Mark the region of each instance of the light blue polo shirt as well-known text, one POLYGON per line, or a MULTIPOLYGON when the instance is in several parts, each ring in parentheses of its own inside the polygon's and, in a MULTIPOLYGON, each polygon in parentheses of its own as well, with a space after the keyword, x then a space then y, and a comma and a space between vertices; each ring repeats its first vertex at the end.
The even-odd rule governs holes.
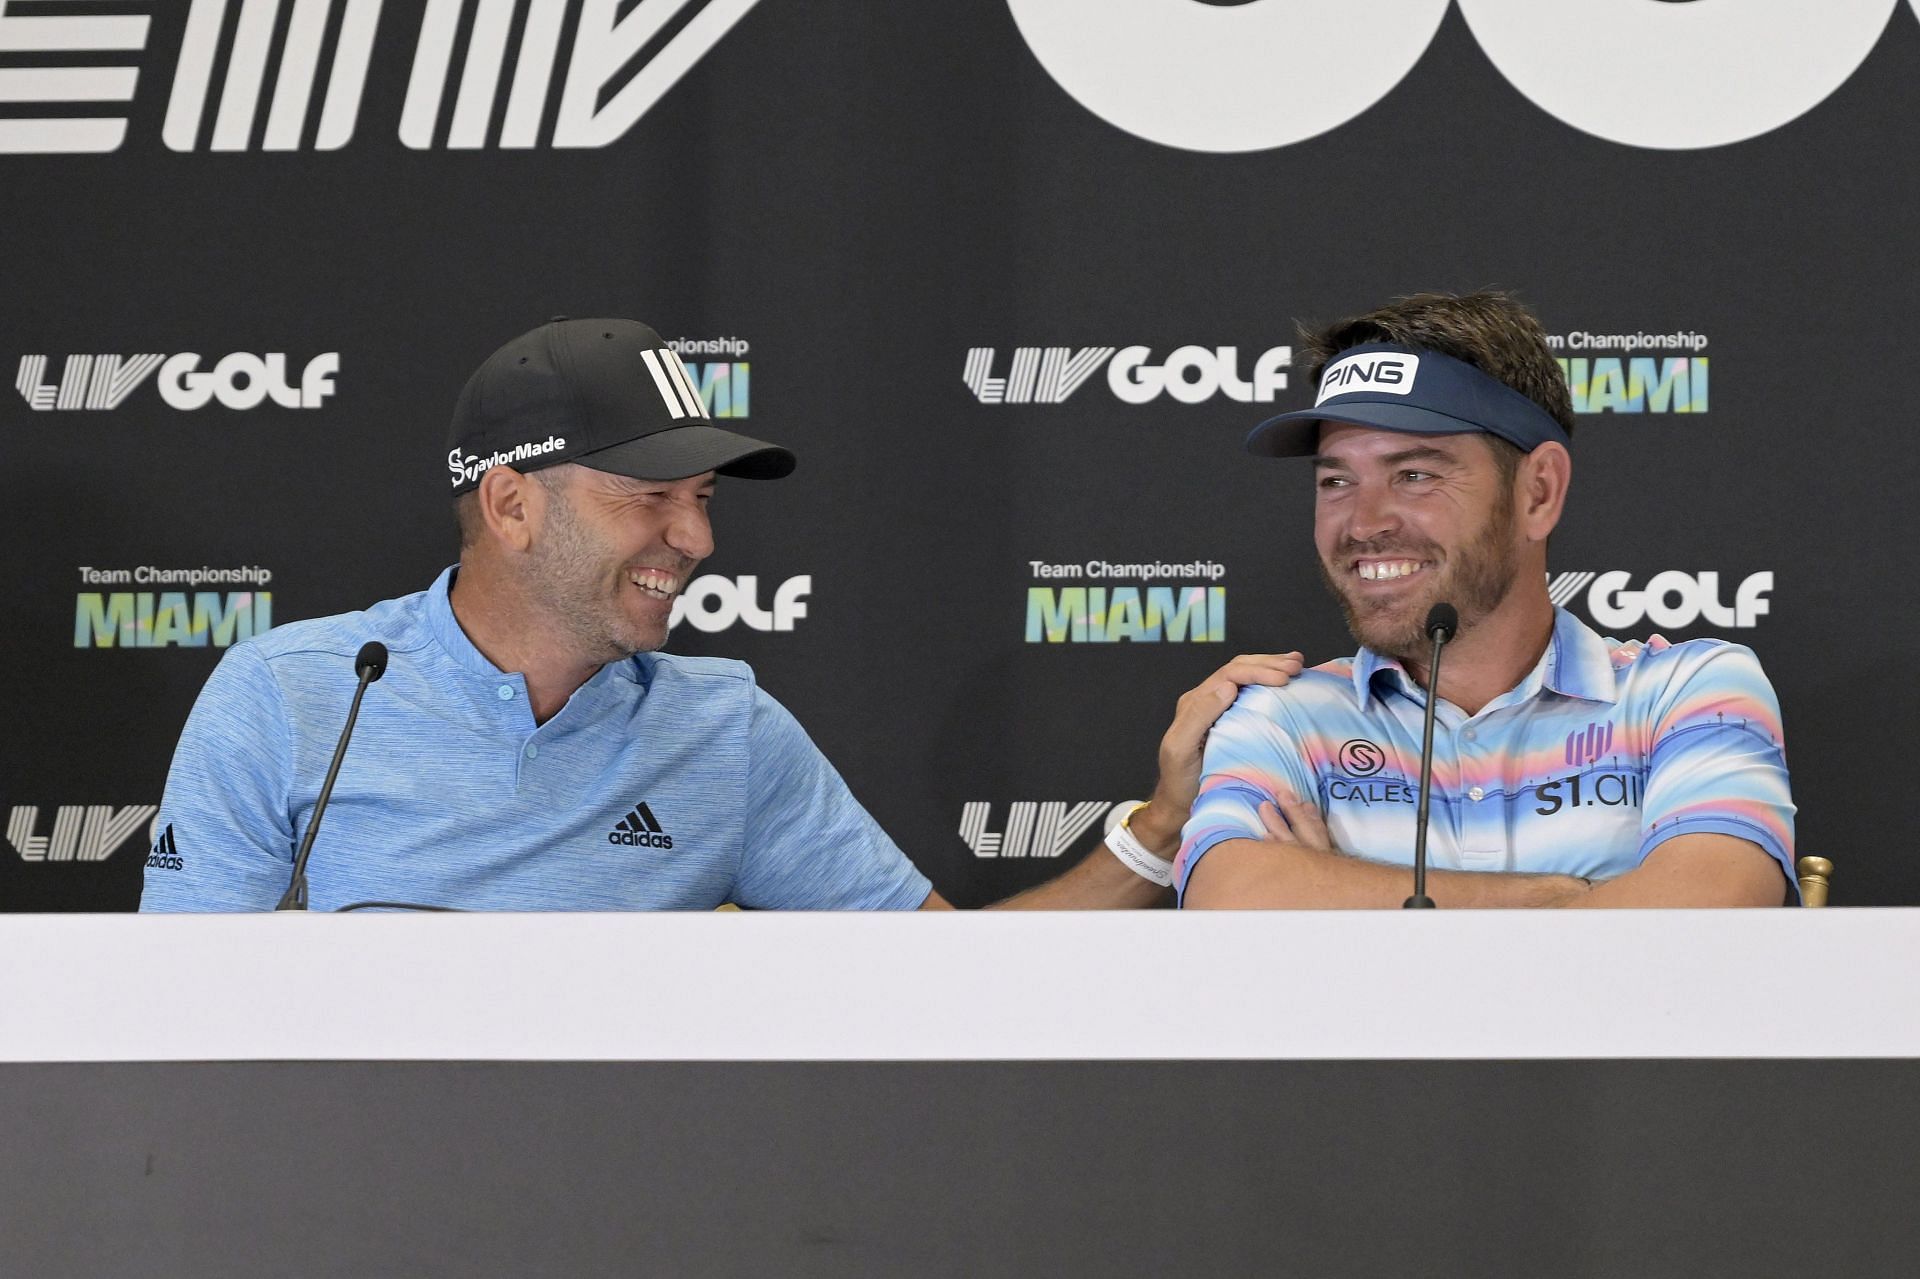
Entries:
MULTIPOLYGON (((1471 715, 1443 700, 1437 705, 1428 848, 1430 866, 1447 870, 1571 874, 1601 881, 1632 871, 1660 844, 1680 834, 1709 831, 1748 840, 1773 857, 1793 884, 1794 817, 1777 698, 1751 649, 1712 639, 1626 645, 1604 638, 1561 608, 1544 654, 1520 684, 1471 715)), ((1257 809, 1283 792, 1319 803, 1335 848, 1370 860, 1412 866, 1426 694, 1397 661, 1362 648, 1355 657, 1312 669, 1284 688, 1247 687, 1213 728, 1204 751, 1202 784, 1176 862, 1176 884, 1183 898, 1188 877, 1211 848, 1229 839, 1266 837, 1257 809)))
POLYGON ((788 711, 756 685, 751 668, 738 661, 648 653, 603 666, 546 724, 535 725, 522 675, 500 671, 469 641, 450 608, 451 568, 430 589, 358 612, 286 625, 229 649, 197 699, 173 758, 144 884, 142 911, 270 910, 282 896, 355 689, 354 656, 367 640, 381 640, 391 654, 385 675, 371 685, 307 867, 311 910, 382 900, 480 910, 708 910, 726 902, 766 909, 913 909, 929 895, 930 883, 878 827, 788 711))

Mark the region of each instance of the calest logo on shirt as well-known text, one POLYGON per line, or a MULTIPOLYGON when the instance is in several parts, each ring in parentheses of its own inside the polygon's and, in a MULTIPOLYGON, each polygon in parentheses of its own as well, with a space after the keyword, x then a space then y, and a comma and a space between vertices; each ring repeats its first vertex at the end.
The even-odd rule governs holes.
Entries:
POLYGON ((1352 739, 1343 744, 1339 752, 1339 763, 1343 772, 1355 778, 1368 777, 1379 772, 1385 763, 1385 753, 1378 745, 1368 739, 1352 739))
POLYGON ((641 802, 616 824, 607 837, 609 844, 666 849, 674 847, 672 837, 667 834, 647 803, 641 802))
POLYGON ((1381 803, 1409 803, 1415 801, 1414 788, 1402 778, 1377 778, 1388 763, 1387 751, 1370 739, 1356 738, 1344 742, 1337 752, 1336 763, 1343 775, 1330 778, 1325 785, 1328 801, 1356 803, 1366 806, 1381 803))

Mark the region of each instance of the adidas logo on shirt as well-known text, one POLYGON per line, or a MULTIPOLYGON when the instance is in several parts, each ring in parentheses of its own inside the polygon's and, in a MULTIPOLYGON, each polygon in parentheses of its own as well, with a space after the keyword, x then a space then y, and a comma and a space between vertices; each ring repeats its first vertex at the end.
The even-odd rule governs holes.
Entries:
POLYGON ((184 861, 178 850, 172 824, 169 824, 152 847, 145 864, 148 868, 167 870, 184 870, 184 861))
POLYGON ((671 849, 673 845, 672 837, 664 833, 661 825, 647 804, 642 801, 608 833, 608 843, 619 845, 671 849))

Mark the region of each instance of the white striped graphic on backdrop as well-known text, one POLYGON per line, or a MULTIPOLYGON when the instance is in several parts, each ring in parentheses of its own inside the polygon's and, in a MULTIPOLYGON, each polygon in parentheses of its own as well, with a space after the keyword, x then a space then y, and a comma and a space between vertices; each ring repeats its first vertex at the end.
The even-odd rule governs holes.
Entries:
POLYGON ((1550 577, 1548 584, 1549 597, 1556 607, 1567 607, 1598 575, 1593 572, 1572 572, 1550 577))
MULTIPOLYGON (((132 15, 21 15, 8 13, 7 0, 0 0, 0 54, 52 54, 139 53, 145 49, 151 18, 132 15)), ((0 67, 0 105, 122 103, 133 99, 139 68, 126 65, 0 67)), ((82 153, 115 151, 123 142, 127 127, 127 116, 42 118, 28 116, 0 119, 0 153, 82 153)))
POLYGON ((105 355, 96 357, 94 370, 85 401, 86 409, 110 410, 118 407, 167 357, 161 354, 148 353, 124 357, 105 355))
POLYGON ((1041 352, 1040 348, 1022 347, 1015 350, 1006 384, 1005 403, 1029 403, 1034 399, 1035 385, 1041 362, 1041 352))
POLYGON ((1043 400, 1055 403, 1063 402, 1098 370, 1114 353, 1117 348, 1109 346, 1087 347, 1076 353, 1070 353, 1067 348, 1049 348, 1047 361, 1043 362, 1041 383, 1043 400))
POLYGON ((998 857, 1001 839, 999 833, 990 833, 985 830, 991 805, 981 802, 964 803, 959 832, 962 839, 979 857, 998 857))
POLYGON ((50 357, 36 354, 21 357, 15 385, 30 407, 37 411, 68 410, 110 410, 118 407, 167 358, 161 354, 149 353, 123 357, 113 354, 67 356, 58 388, 43 384, 50 357))
POLYGON ((1067 347, 1015 347, 1007 376, 1001 377, 991 374, 996 348, 969 348, 962 379, 982 403, 1061 403, 1071 396, 1116 352, 1115 346, 1094 346, 1075 351, 1067 347))
POLYGON ((1006 383, 1005 379, 991 376, 990 372, 995 352, 993 348, 970 348, 967 353, 963 375, 964 382, 982 403, 1004 403, 1006 383))
MULTIPOLYGON (((281 0, 241 0, 208 150, 247 151, 258 115, 281 0)), ((277 70, 261 150, 297 151, 312 98, 326 30, 334 9, 334 0, 295 0, 277 70)), ((195 151, 231 5, 230 0, 195 0, 189 17, 163 131, 166 145, 176 151, 195 151)), ((356 123, 383 0, 346 0, 314 147, 322 151, 340 148, 351 138, 356 123)))
POLYGON ((1099 369, 1117 348, 1111 347, 1088 347, 1075 354, 1069 348, 1051 347, 1046 349, 1040 367, 1040 396, 1044 402, 1062 403, 1099 369))
POLYGON ((43 384, 48 358, 43 355, 28 355, 21 358, 16 381, 17 389, 30 406, 37 411, 50 411, 54 408, 55 396, 54 389, 43 384))
POLYGON ((22 860, 32 862, 96 862, 108 860, 129 837, 157 813, 158 805, 132 805, 120 809, 110 805, 61 806, 56 809, 51 833, 43 836, 36 833, 40 809, 35 804, 12 807, 7 820, 7 841, 22 860))
POLYGON ((1111 806, 1108 802, 1095 800, 1072 804, 1056 801, 1037 802, 1022 801, 1009 804, 1005 833, 987 831, 992 805, 986 802, 964 803, 958 834, 978 858, 1057 858, 1105 815, 1111 806))
MULTIPOLYGON (((615 0, 584 0, 554 119, 554 147, 600 147, 615 141, 689 70, 760 0, 709 0, 603 103, 603 93, 688 5, 690 0, 642 0, 636 5, 615 0)), ((477 0, 445 145, 450 149, 484 149, 500 91, 509 38, 521 0, 477 0)), ((497 145, 505 150, 536 147, 558 58, 568 0, 527 0, 525 22, 497 145)), ((400 139, 411 149, 431 148, 449 81, 459 27, 470 0, 428 0, 400 126, 400 139)))

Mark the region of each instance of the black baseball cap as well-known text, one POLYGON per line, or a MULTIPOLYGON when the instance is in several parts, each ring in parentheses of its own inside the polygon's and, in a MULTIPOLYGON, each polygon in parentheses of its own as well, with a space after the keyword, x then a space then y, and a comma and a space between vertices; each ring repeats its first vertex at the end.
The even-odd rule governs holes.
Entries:
POLYGON ((504 464, 523 472, 567 461, 640 480, 675 480, 712 471, 741 478, 776 479, 792 473, 797 461, 788 449, 715 426, 679 356, 648 326, 631 320, 556 318, 495 350, 467 381, 454 408, 447 458, 454 497, 474 489, 489 468, 504 464))

